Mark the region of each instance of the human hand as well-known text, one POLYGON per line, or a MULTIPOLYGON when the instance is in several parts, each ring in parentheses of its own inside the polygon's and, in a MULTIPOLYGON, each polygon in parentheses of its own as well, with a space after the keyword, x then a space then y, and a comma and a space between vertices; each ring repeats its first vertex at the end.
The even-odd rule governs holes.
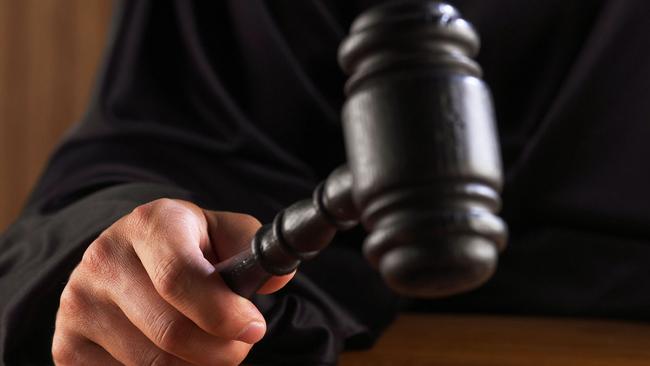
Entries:
MULTIPOLYGON (((53 357, 56 364, 141 365, 235 365, 241 363, 255 343, 263 337, 266 329, 264 318, 250 301, 231 292, 214 268, 216 263, 233 255, 250 245, 250 240, 261 224, 251 216, 235 213, 206 211, 191 203, 178 200, 160 199, 138 207, 105 230, 86 250, 80 263, 73 272, 61 296, 52 348, 53 357)), ((271 278, 259 292, 272 293, 282 287, 291 279, 291 275, 271 278)))

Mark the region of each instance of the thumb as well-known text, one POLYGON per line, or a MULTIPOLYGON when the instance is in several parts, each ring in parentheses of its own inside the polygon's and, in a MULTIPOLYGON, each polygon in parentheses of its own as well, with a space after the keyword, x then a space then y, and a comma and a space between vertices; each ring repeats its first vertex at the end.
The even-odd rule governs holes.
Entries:
MULTIPOLYGON (((212 249, 215 254, 218 262, 222 261, 243 251, 250 247, 252 238, 261 226, 260 222, 252 216, 246 214, 222 211, 213 211, 203 210, 208 224, 208 232, 212 249)), ((261 294, 268 294, 277 291, 286 285, 294 275, 295 271, 289 274, 281 276, 272 276, 257 292, 261 294)))

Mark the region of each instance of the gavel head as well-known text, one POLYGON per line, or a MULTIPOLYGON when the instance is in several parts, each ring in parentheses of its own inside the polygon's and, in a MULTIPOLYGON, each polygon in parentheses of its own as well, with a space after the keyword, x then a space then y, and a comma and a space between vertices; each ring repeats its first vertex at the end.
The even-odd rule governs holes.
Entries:
POLYGON ((361 222, 369 233, 364 244, 364 252, 369 261, 378 268, 389 286, 404 294, 421 297, 438 297, 472 289, 486 281, 495 270, 499 251, 506 245, 506 225, 495 213, 499 210, 502 173, 490 94, 481 77, 481 69, 473 59, 479 49, 479 39, 471 25, 450 5, 429 1, 391 2, 369 10, 357 18, 339 51, 339 63, 350 76, 346 86, 347 100, 343 109, 343 125, 349 166, 352 176, 352 196, 361 215, 361 222))

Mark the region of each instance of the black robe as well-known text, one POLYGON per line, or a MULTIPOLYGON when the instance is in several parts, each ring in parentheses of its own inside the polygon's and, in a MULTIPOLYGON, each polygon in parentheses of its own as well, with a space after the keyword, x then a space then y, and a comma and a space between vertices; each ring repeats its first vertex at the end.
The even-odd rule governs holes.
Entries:
MULTIPOLYGON (((0 364, 49 364, 55 313, 60 292, 87 245, 106 227, 138 205, 162 196, 188 199, 208 209, 246 212, 267 223, 281 208, 310 195, 314 185, 345 160, 339 117, 345 77, 336 64, 336 49, 356 14, 378 1, 316 0, 230 0, 226 1, 142 0, 120 3, 98 83, 87 113, 58 148, 19 219, 0 237, 0 364)), ((494 278, 481 289, 445 300, 413 301, 393 295, 359 253, 363 233, 359 230, 341 235, 321 256, 304 264, 291 284, 277 294, 254 298, 268 321, 268 335, 253 348, 249 361, 261 364, 331 365, 343 348, 369 346, 400 307, 425 310, 524 313, 649 319, 650 309, 650 125, 650 2, 643 0, 494 0, 451 1, 477 28, 484 42, 479 59, 494 95, 506 175, 503 215, 511 227, 511 239, 494 278)))

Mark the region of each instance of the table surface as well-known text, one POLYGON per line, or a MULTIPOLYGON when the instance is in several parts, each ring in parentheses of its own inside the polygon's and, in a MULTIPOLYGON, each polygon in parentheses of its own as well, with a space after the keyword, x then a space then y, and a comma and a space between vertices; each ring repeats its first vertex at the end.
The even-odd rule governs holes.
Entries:
POLYGON ((340 366, 386 366, 390 365, 411 366, 441 365, 450 366, 462 365, 467 366, 554 365, 589 366, 601 365, 614 366, 650 365, 650 323, 640 323, 608 320, 468 315, 422 315, 404 314, 391 326, 371 350, 347 352, 340 358, 340 366))

